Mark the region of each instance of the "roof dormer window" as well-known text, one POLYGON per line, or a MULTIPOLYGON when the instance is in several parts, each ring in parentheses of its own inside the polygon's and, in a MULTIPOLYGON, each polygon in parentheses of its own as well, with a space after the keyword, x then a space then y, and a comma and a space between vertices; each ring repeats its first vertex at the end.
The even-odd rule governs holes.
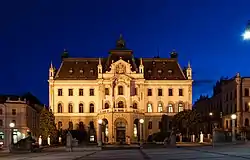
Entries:
POLYGON ((168 74, 170 75, 174 72, 172 70, 168 70, 168 74))
POLYGON ((94 71, 93 69, 90 69, 90 74, 93 75, 94 71))
POLYGON ((152 64, 155 65, 155 61, 153 61, 152 64))
POLYGON ((159 68, 158 73, 161 74, 162 72, 161 68, 160 70, 159 68))
POLYGON ((71 73, 73 73, 73 69, 71 68, 70 67, 69 73, 73 74, 71 73))
POLYGON ((88 64, 89 64, 87 60, 85 63, 88 64))

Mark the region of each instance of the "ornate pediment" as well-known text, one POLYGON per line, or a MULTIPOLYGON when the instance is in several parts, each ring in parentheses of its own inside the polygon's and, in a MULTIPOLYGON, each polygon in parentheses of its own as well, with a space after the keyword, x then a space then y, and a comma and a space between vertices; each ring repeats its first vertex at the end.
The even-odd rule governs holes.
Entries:
POLYGON ((128 74, 135 73, 137 72, 133 72, 131 69, 132 67, 130 63, 125 61, 121 59, 111 64, 110 68, 111 68, 110 72, 106 72, 106 73, 119 74, 128 74))

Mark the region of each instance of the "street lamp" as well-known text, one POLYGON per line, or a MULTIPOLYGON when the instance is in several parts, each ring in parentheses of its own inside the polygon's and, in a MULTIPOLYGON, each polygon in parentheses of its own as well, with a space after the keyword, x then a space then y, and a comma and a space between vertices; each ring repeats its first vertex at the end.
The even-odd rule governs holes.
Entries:
POLYGON ((209 114, 209 133, 211 131, 212 133, 212 130, 213 126, 212 128, 211 118, 213 115, 213 113, 211 111, 209 114))
POLYGON ((243 36, 243 40, 250 40, 250 20, 249 20, 246 27, 245 32, 241 35, 243 36))
POLYGON ((102 137, 101 139, 102 135, 102 119, 99 119, 98 122, 98 131, 99 129, 98 136, 98 146, 101 147, 102 145, 102 137))
POLYGON ((11 129, 11 144, 13 144, 13 128, 15 127, 15 123, 11 122, 9 125, 9 126, 11 129))
POLYGON ((144 119, 141 119, 139 120, 140 124, 140 145, 142 148, 143 135, 143 127, 144 119))
POLYGON ((235 134, 235 121, 237 117, 236 114, 232 114, 231 116, 232 122, 232 142, 235 142, 236 141, 235 134))

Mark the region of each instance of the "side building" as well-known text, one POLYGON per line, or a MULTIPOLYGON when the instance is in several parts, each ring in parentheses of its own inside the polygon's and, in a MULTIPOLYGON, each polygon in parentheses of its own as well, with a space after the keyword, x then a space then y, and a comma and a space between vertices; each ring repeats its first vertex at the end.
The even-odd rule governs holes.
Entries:
POLYGON ((194 108, 196 108, 198 112, 202 113, 210 117, 214 122, 218 123, 220 127, 227 131, 232 131, 232 124, 231 115, 235 113, 237 117, 236 120, 236 127, 238 133, 242 132, 249 131, 249 127, 250 111, 249 106, 250 108, 250 92, 249 94, 250 86, 250 77, 241 77, 238 72, 237 75, 232 78, 224 78, 217 82, 214 88, 212 97, 207 99, 199 100, 194 104, 194 108))
POLYGON ((30 94, 29 93, 22 96, 10 95, 1 95, 0 98, 0 143, 4 144, 4 147, 8 147, 11 142, 12 138, 13 138, 13 142, 15 143, 23 138, 27 137, 27 132, 31 132, 33 136, 37 137, 38 135, 39 123, 39 113, 41 110, 43 106, 37 100, 37 99, 30 94), (15 125, 13 129, 13 136, 11 139, 12 134, 10 126, 10 123, 14 123, 15 125))
POLYGON ((144 119, 142 137, 146 140, 148 136, 160 131, 161 125, 161 118, 164 113, 170 117, 183 110, 192 108, 192 70, 189 64, 184 73, 177 60, 178 55, 175 51, 171 53, 171 58, 135 58, 132 50, 126 48, 124 39, 121 36, 116 43, 116 48, 111 50, 106 58, 69 58, 66 50, 63 54, 62 61, 58 70, 51 64, 49 71, 49 105, 55 116, 58 129, 76 129, 83 126, 89 133, 91 129, 98 131, 98 120, 102 120, 104 126, 102 132, 106 143, 112 143, 121 142, 128 143, 127 137, 130 137, 131 142, 137 142, 139 135, 139 120, 144 119))

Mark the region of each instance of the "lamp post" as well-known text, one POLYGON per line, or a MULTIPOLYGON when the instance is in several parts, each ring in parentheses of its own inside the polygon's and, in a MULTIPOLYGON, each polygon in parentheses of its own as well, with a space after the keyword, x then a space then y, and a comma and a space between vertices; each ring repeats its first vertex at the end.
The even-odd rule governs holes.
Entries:
POLYGON ((243 39, 244 40, 250 40, 250 19, 247 24, 246 28, 243 34, 242 33, 243 39))
POLYGON ((11 122, 9 125, 9 126, 11 129, 11 144, 15 143, 12 141, 14 141, 13 138, 13 128, 15 127, 15 123, 11 122))
POLYGON ((232 142, 235 142, 236 141, 235 134, 235 121, 237 116, 235 115, 237 114, 233 114, 231 115, 232 123, 232 142))
POLYGON ((211 111, 209 114, 209 132, 211 133, 212 132, 212 127, 213 129, 211 121, 213 114, 211 111), (210 132, 210 131, 211 131, 211 132, 210 132))
POLYGON ((101 147, 102 145, 102 137, 101 139, 102 135, 102 119, 99 119, 98 122, 98 146, 101 147))
POLYGON ((144 119, 141 119, 139 120, 140 124, 140 146, 142 146, 143 140, 143 127, 144 119))

